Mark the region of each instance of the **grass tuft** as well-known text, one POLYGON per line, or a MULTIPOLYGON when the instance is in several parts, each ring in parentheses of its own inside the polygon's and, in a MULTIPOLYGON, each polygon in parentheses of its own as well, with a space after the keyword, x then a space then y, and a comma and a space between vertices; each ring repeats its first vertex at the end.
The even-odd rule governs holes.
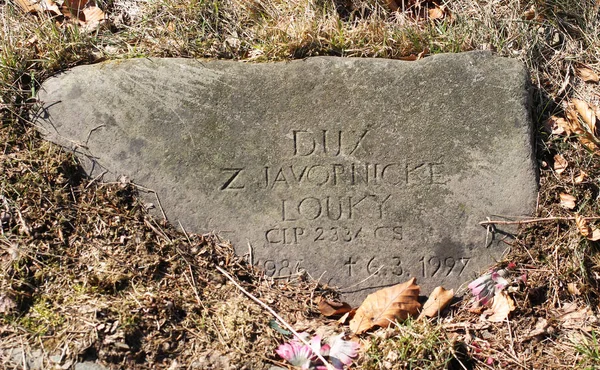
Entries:
POLYGON ((425 321, 409 320, 402 323, 396 324, 394 328, 371 335, 366 352, 359 362, 360 368, 370 369, 459 369, 461 365, 468 362, 465 358, 464 344, 452 341, 441 325, 425 321))

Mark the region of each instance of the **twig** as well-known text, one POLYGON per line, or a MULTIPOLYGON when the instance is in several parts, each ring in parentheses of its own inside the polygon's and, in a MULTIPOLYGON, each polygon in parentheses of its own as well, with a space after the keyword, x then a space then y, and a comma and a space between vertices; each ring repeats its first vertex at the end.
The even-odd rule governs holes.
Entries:
POLYGON ((23 368, 24 370, 28 370, 28 364, 26 358, 25 349, 22 337, 21 339, 21 343, 22 357, 22 362, 23 368))
POLYGON ((170 238, 158 228, 153 225, 152 224, 149 220, 145 218, 144 220, 144 224, 145 224, 153 230, 156 234, 160 236, 165 240, 170 243, 172 242, 170 238))
POLYGON ((109 172, 105 170, 100 174, 94 178, 86 185, 85 189, 88 189, 93 183, 97 181, 105 175, 105 174, 109 172))
POLYGON ((157 201, 159 209, 165 221, 169 221, 166 214, 163 208, 159 197, 158 194, 155 190, 148 188, 144 187, 144 186, 133 183, 130 183, 133 185, 138 189, 149 193, 153 193, 157 201))
POLYGON ((97 130, 106 126, 107 125, 102 124, 94 128, 89 131, 85 142, 85 143, 87 147, 90 138, 93 132, 97 130))
MULTIPOLYGON (((234 279, 234 278, 218 265, 215 265, 216 269, 226 277, 239 289, 248 297, 268 311, 272 315, 289 330, 305 345, 312 348, 309 342, 301 336, 298 332, 270 307, 259 299, 254 296, 245 289, 238 283, 234 279)), ((319 353, 315 353, 318 358, 324 363, 328 370, 334 370, 335 368, 319 353)))
POLYGON ((364 279, 357 283, 347 287, 340 289, 341 294, 342 293, 346 293, 348 289, 350 289, 358 286, 367 281, 371 278, 376 275, 385 267, 387 267, 385 265, 381 265, 376 271, 364 279))
POLYGON ((506 321, 509 335, 510 341, 510 349, 512 353, 513 357, 517 358, 514 348, 514 338, 513 338, 511 326, 508 317, 506 317, 506 321))
MULTIPOLYGON (((494 220, 483 221, 478 224, 482 226, 493 225, 517 225, 534 223, 541 222, 561 220, 573 220, 577 219, 573 216, 566 217, 557 217, 535 218, 527 219, 516 221, 494 220)), ((600 216, 595 216, 591 217, 583 217, 584 220, 595 220, 600 219, 600 216)))
POLYGON ((190 238, 187 232, 179 220, 178 223, 188 242, 191 247, 192 243, 190 238))

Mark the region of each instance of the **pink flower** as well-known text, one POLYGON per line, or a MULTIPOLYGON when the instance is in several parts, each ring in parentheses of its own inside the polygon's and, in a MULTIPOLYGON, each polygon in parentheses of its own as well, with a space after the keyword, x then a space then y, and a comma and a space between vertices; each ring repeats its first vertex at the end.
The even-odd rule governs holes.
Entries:
POLYGON ((285 343, 281 345, 276 349, 276 353, 281 357, 287 361, 294 366, 300 367, 302 369, 309 369, 312 362, 316 357, 311 348, 296 340, 293 340, 288 343, 285 343))
POLYGON ((482 305, 486 305, 493 298, 495 294, 503 290, 507 286, 509 285, 509 281, 504 277, 510 274, 509 268, 514 270, 514 264, 509 264, 508 268, 490 272, 485 274, 472 282, 468 286, 472 293, 482 305))
MULTIPOLYGON (((317 357, 317 353, 325 358, 338 370, 343 370, 345 365, 350 365, 357 354, 360 346, 358 343, 343 340, 343 333, 334 337, 329 338, 326 344, 321 346, 321 337, 317 335, 312 338, 309 342, 310 346, 306 345, 295 339, 287 343, 281 345, 276 349, 276 353, 291 364, 302 369, 306 369, 329 370, 317 357)), ((308 334, 302 333, 303 339, 308 339, 308 334)))
MULTIPOLYGON (((327 355, 330 361, 336 369, 343 369, 345 365, 350 365, 353 359, 357 356, 359 347, 361 346, 357 343, 352 341, 343 341, 343 333, 330 339, 330 345, 327 355)), ((322 348, 329 347, 328 345, 326 345, 322 348)))

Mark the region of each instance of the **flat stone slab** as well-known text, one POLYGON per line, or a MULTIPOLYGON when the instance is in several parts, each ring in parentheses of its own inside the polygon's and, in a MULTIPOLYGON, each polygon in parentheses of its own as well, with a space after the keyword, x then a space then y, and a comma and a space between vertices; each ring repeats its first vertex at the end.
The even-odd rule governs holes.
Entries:
POLYGON ((417 62, 376 59, 321 57, 282 63, 255 64, 231 61, 208 61, 177 59, 132 59, 78 67, 45 81, 38 96, 44 107, 38 122, 45 137, 79 153, 90 176, 112 181, 123 174, 137 184, 155 190, 171 223, 180 222, 188 232, 215 232, 232 241, 239 254, 252 253, 252 261, 273 276, 287 276, 304 269, 315 279, 341 287, 350 301, 357 301, 375 288, 416 278, 426 293, 438 285, 456 289, 501 256, 507 245, 477 223, 493 215, 516 216, 532 214, 535 206, 537 186, 529 105, 528 76, 521 63, 482 52, 431 56, 417 62))

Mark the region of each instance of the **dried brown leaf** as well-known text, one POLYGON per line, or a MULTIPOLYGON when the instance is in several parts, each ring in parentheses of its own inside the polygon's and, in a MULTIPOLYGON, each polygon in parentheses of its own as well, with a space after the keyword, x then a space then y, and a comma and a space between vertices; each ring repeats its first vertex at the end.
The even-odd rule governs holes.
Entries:
POLYGON ((338 302, 330 300, 325 299, 321 299, 318 303, 318 308, 322 315, 329 317, 338 315, 342 315, 351 311, 352 307, 348 303, 344 302, 338 302))
POLYGON ((419 286, 415 284, 416 278, 412 278, 405 283, 382 289, 369 295, 357 310, 354 317, 350 322, 350 329, 356 334, 360 334, 376 326, 383 327, 389 327, 396 320, 403 320, 411 316, 415 316, 421 306, 418 300, 420 290, 419 286))
POLYGON ((587 220, 583 217, 579 215, 575 215, 576 226, 577 226, 579 232, 582 236, 587 237, 592 234, 592 230, 587 220))
POLYGON ((537 336, 544 335, 548 334, 549 325, 547 320, 545 318, 539 317, 534 329, 525 336, 524 339, 531 339, 537 336))
POLYGON ((105 21, 106 17, 105 13, 99 8, 95 6, 91 6, 83 9, 83 24, 86 30, 92 30, 98 27, 101 23, 105 21))
POLYGON ((41 12, 42 10, 40 3, 40 2, 32 0, 15 0, 15 2, 18 6, 20 8, 24 11, 28 13, 34 13, 41 12))
POLYGON ((576 68, 577 75, 585 82, 595 82, 595 83, 599 82, 599 77, 597 73, 591 69, 587 67, 582 66, 578 68, 576 68))
POLYGON ((53 0, 15 0, 17 5, 26 12, 31 13, 38 13, 47 12, 54 15, 60 15, 62 14, 57 5, 53 0))
POLYGON ((587 103, 581 100, 577 99, 572 99, 571 103, 575 108, 577 112, 582 118, 583 121, 586 125, 586 131, 590 133, 595 137, 596 129, 596 116, 594 111, 592 107, 587 103))
POLYGON ((492 306, 482 314, 486 315, 490 315, 486 320, 493 322, 500 322, 504 321, 515 308, 514 302, 510 296, 504 291, 499 291, 494 297, 492 306))
POLYGON ((66 8, 65 15, 73 18, 77 18, 82 19, 82 14, 85 7, 88 4, 89 0, 64 0, 63 7, 65 7, 66 8))
POLYGON ((578 136, 578 138, 582 145, 592 152, 598 153, 598 146, 597 144, 598 140, 595 136, 595 133, 590 130, 596 130, 596 116, 592 107, 591 109, 587 103, 574 99, 569 103, 565 111, 565 114, 570 127, 570 131, 578 136), (579 117, 582 113, 585 117, 581 116, 581 121, 579 117))
POLYGON ((562 325, 561 326, 566 329, 580 329, 586 331, 592 331, 592 324, 597 322, 598 318, 594 316, 593 312, 589 306, 579 308, 576 303, 568 303, 561 309, 562 313, 558 318, 562 325))
POLYGON ((565 111, 566 120, 568 121, 570 129, 571 129, 572 133, 578 134, 582 134, 586 131, 582 127, 577 110, 573 103, 569 103, 566 108, 565 111))
POLYGON ((531 8, 523 13, 522 18, 526 20, 530 20, 534 19, 536 15, 535 6, 531 6, 531 8))
POLYGON ((592 234, 587 237, 588 240, 593 241, 599 241, 600 239, 600 229, 594 228, 592 228, 592 234))
POLYGON ((568 166, 568 161, 560 154, 556 154, 554 157, 554 169, 557 174, 560 175, 565 171, 568 166))
POLYGON ((568 136, 572 134, 572 127, 570 123, 564 118, 555 116, 551 116, 545 123, 546 129, 553 134, 560 135, 564 134, 568 136))
POLYGON ((428 299, 424 304, 421 312, 419 316, 419 319, 425 316, 428 317, 434 317, 438 316, 441 311, 451 302, 454 297, 454 290, 447 290, 439 285, 433 290, 428 299))
POLYGON ((413 53, 407 56, 401 57, 399 57, 400 60, 405 61, 415 61, 419 59, 418 56, 413 53))
POLYGON ((591 107, 594 112, 595 115, 597 119, 600 119, 600 107, 595 105, 592 105, 591 107))
POLYGON ((591 136, 592 135, 587 133, 584 135, 579 137, 579 140, 583 146, 584 146, 589 150, 595 153, 598 153, 598 145, 596 144, 596 140, 591 136))
POLYGON ((41 2, 43 10, 48 13, 55 15, 62 15, 62 14, 57 4, 52 0, 42 0, 41 2))
POLYGON ((587 177, 587 173, 585 171, 581 170, 580 170, 578 175, 574 178, 574 183, 576 184, 580 184, 584 182, 587 177))
POLYGON ((352 310, 346 313, 340 317, 337 321, 340 325, 345 325, 347 322, 353 318, 356 312, 356 309, 352 309, 352 310))
POLYGON ((600 230, 592 226, 590 226, 588 220, 583 217, 579 215, 575 215, 576 224, 579 232, 581 235, 592 241, 596 241, 600 240, 600 230))
POLYGON ((436 19, 440 19, 444 17, 445 16, 445 12, 443 8, 439 6, 436 5, 434 8, 428 9, 428 17, 433 20, 436 19))
POLYGON ((575 208, 575 204, 576 198, 573 196, 569 194, 564 193, 560 193, 560 205, 564 208, 571 210, 575 208))
POLYGON ((572 283, 572 282, 567 284, 567 290, 573 295, 577 296, 581 294, 580 290, 578 288, 576 283, 572 283))

